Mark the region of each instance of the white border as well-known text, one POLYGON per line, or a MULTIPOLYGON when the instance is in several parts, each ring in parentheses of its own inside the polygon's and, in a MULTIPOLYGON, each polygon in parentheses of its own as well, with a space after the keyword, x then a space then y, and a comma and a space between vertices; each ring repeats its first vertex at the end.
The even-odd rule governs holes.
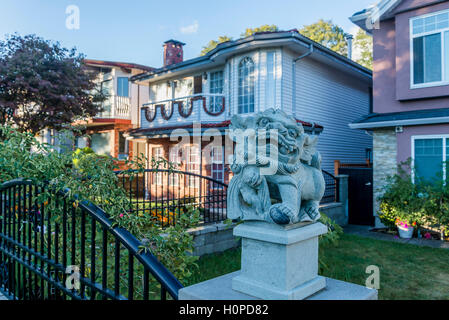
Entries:
MULTIPOLYGON (((443 144, 442 161, 447 161, 446 147, 447 147, 446 141, 449 139, 449 134, 437 134, 435 135, 415 135, 411 136, 411 160, 412 158, 411 167, 411 174, 412 182, 415 183, 414 169, 415 165, 415 140, 420 139, 441 139, 443 140, 443 144)), ((446 181, 446 166, 443 166, 443 181, 446 181)))
MULTIPOLYGON (((445 46, 444 35, 447 30, 449 33, 449 28, 439 29, 438 31, 424 32, 420 33, 416 35, 413 34, 413 22, 416 20, 438 15, 444 13, 449 13, 449 9, 439 11, 410 18, 409 21, 409 39, 410 45, 409 49, 410 53, 410 89, 415 89, 432 87, 449 85, 449 79, 445 79, 446 63, 449 63, 449 61, 445 61, 444 56, 445 58, 445 46), (442 63, 441 65, 442 81, 438 81, 419 84, 414 84, 414 61, 413 42, 414 38, 429 35, 436 34, 440 32, 441 40, 441 51, 442 63)), ((449 44, 447 44, 447 45, 449 49, 449 44)))

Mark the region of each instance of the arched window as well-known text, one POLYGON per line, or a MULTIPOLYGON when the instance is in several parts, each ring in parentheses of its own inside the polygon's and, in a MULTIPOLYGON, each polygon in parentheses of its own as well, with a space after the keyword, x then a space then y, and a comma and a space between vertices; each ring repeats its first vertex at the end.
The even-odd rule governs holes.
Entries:
POLYGON ((254 112, 255 90, 254 62, 251 58, 245 57, 240 61, 238 69, 239 77, 238 107, 238 114, 246 113, 250 113, 254 112))

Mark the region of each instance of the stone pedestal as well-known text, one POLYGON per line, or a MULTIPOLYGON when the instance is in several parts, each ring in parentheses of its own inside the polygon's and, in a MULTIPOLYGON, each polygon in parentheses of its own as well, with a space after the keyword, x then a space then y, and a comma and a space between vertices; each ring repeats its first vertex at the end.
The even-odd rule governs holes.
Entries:
POLYGON ((242 238, 242 259, 241 274, 232 279, 232 289, 261 299, 274 300, 302 300, 327 286, 325 278, 318 276, 318 236, 327 232, 327 227, 320 223, 288 225, 284 226, 262 222, 246 222, 234 228, 234 235, 242 238))
POLYGON ((313 223, 282 226, 263 222, 247 222, 234 228, 234 235, 242 239, 242 263, 240 271, 229 274, 185 288, 181 289, 179 293, 179 300, 251 300, 255 299, 272 300, 355 300, 377 299, 377 290, 369 289, 362 286, 322 277, 318 275, 318 244, 319 236, 327 232, 327 227, 320 223, 313 223))

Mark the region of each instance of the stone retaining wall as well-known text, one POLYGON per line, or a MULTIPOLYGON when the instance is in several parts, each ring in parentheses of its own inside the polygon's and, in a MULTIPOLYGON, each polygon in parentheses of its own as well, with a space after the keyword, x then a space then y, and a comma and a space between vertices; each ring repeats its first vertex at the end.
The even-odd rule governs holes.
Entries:
MULTIPOLYGON (((233 228, 235 224, 230 226, 222 222, 213 224, 204 225, 188 231, 194 236, 194 250, 193 255, 198 256, 202 256, 208 254, 216 253, 240 246, 240 240, 233 236, 233 228)), ((347 218, 343 204, 339 202, 340 203, 333 203, 322 205, 319 210, 335 221, 340 225, 343 226, 347 224, 347 218)))
POLYGON ((346 226, 348 223, 348 217, 347 217, 345 208, 343 203, 339 202, 335 203, 331 203, 323 205, 320 207, 320 211, 333 220, 338 224, 341 226, 346 226))
POLYGON ((233 248, 240 246, 240 240, 233 236, 233 227, 236 225, 229 225, 222 222, 198 227, 189 231, 194 237, 194 244, 195 248, 193 254, 196 256, 202 256, 202 255, 220 252, 233 248))

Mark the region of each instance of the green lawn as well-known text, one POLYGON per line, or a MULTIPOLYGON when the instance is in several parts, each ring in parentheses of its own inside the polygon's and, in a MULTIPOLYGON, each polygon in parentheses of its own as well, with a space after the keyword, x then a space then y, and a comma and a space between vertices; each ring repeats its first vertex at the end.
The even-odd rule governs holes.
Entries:
MULTIPOLYGON (((320 254, 320 259, 327 267, 320 271, 320 275, 363 285, 368 275, 365 271, 368 265, 377 265, 380 269, 380 283, 379 298, 388 300, 399 299, 449 299, 449 250, 431 248, 364 238, 352 235, 343 235, 337 246, 322 248, 320 254)), ((240 249, 233 249, 220 254, 204 256, 198 261, 199 269, 190 280, 190 284, 199 282, 240 269, 240 249)))

